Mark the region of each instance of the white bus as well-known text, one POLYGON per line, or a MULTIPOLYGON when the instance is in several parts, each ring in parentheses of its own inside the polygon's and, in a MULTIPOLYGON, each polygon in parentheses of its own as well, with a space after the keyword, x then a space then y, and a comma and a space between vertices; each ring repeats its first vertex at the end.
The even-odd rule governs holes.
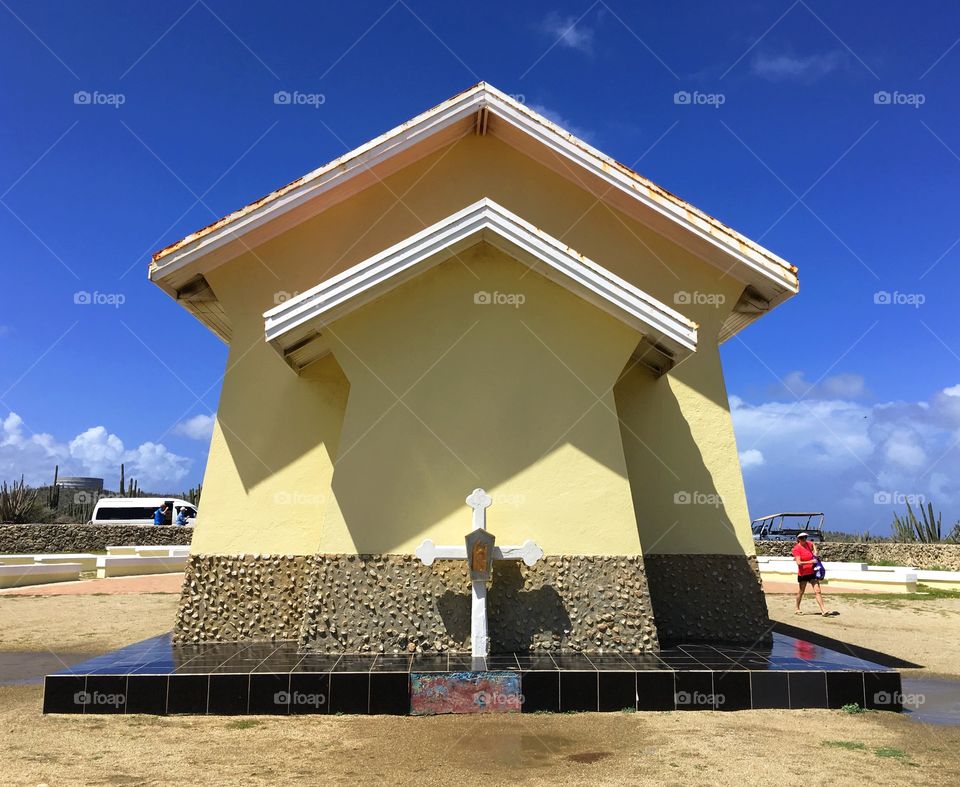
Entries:
POLYGON ((192 526, 197 515, 197 506, 182 499, 153 497, 127 498, 111 497, 101 499, 95 504, 90 524, 147 525, 154 525, 154 512, 163 505, 168 505, 167 524, 174 524, 180 508, 186 508, 187 525, 192 526))

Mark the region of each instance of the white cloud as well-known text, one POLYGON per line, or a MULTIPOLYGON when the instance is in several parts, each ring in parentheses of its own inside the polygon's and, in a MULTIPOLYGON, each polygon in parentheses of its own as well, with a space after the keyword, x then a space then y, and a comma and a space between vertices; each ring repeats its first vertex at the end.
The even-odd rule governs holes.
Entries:
POLYGON ((208 415, 198 414, 198 415, 179 423, 174 427, 173 432, 187 437, 191 439, 207 441, 211 438, 215 419, 215 415, 208 415))
MULTIPOLYGON (((754 468, 745 478, 751 512, 760 514, 770 510, 825 510, 830 528, 846 530, 871 529, 878 534, 887 534, 893 508, 903 510, 902 496, 915 495, 931 501, 950 524, 960 518, 960 398, 958 385, 935 393, 927 401, 871 403, 840 397, 794 401, 768 401, 753 405, 736 396, 730 397, 731 411, 743 468, 754 468)), ((865 388, 849 376, 840 374, 835 389, 854 395, 865 388)), ((790 383, 804 380, 798 372, 790 383)), ((825 382, 814 393, 830 388, 825 382)))
POLYGON ((125 464, 126 477, 138 479, 141 489, 159 491, 175 491, 189 473, 192 462, 190 458, 175 454, 161 444, 146 442, 133 449, 126 449, 122 440, 102 426, 91 427, 67 442, 60 442, 48 433, 31 433, 18 413, 10 412, 0 426, 0 479, 11 479, 23 476, 30 485, 49 484, 52 480, 54 465, 60 465, 60 475, 84 475, 104 478, 108 488, 115 485, 121 463, 125 464))
POLYGON ((546 119, 559 126, 571 134, 582 140, 589 142, 595 136, 593 132, 577 125, 559 113, 541 104, 532 104, 529 108, 546 118, 546 119))
POLYGON ((751 61, 751 69, 754 74, 771 81, 784 81, 788 80, 813 81, 841 67, 846 61, 844 53, 836 51, 819 54, 815 54, 803 57, 785 53, 773 54, 758 52, 751 61))
POLYGON ((550 12, 541 23, 540 27, 543 32, 555 39, 558 45, 580 51, 586 54, 593 54, 593 45, 594 29, 582 23, 578 24, 576 16, 567 16, 561 17, 557 12, 550 12))

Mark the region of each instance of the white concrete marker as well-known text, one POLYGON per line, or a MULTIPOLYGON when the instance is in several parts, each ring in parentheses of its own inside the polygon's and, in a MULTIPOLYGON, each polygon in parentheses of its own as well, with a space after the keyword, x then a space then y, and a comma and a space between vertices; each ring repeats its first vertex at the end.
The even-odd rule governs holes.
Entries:
MULTIPOLYGON (((472 586, 471 635, 472 665, 474 670, 486 669, 486 657, 489 653, 489 641, 486 608, 486 581, 473 580, 472 586)), ((437 546, 431 539, 425 539, 415 551, 415 555, 425 565, 432 565, 436 559, 468 559, 466 546, 437 546)), ((533 540, 528 540, 521 546, 494 547, 493 560, 522 560, 526 566, 533 566, 545 553, 533 540)), ((494 501, 483 489, 477 488, 464 501, 472 508, 472 530, 486 530, 486 510, 494 501)))

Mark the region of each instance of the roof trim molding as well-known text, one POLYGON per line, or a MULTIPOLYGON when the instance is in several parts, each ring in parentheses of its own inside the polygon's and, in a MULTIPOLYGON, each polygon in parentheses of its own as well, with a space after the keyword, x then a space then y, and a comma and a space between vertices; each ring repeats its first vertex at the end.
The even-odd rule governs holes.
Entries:
POLYGON ((660 374, 697 349, 697 325, 687 318, 486 197, 264 313, 266 339, 297 372, 327 352, 322 328, 481 240, 488 242, 639 331, 644 337, 641 361, 660 374))
POLYGON ((478 112, 493 115, 559 155, 577 164, 608 185, 720 251, 733 260, 730 273, 746 283, 761 283, 788 297, 799 290, 796 269, 778 256, 654 184, 488 84, 481 83, 253 203, 159 251, 154 255, 149 272, 150 279, 159 280, 205 255, 408 149, 434 136, 478 112))

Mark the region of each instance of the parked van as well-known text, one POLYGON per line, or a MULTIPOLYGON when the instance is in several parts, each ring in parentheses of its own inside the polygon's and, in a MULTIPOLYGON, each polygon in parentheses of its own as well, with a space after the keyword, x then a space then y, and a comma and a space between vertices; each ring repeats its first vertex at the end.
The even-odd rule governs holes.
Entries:
POLYGON ((90 524, 154 525, 154 512, 164 504, 168 507, 166 524, 174 524, 177 510, 186 507, 187 525, 192 526, 197 513, 197 506, 182 499, 142 497, 138 498, 129 498, 112 497, 101 499, 96 503, 90 524))

